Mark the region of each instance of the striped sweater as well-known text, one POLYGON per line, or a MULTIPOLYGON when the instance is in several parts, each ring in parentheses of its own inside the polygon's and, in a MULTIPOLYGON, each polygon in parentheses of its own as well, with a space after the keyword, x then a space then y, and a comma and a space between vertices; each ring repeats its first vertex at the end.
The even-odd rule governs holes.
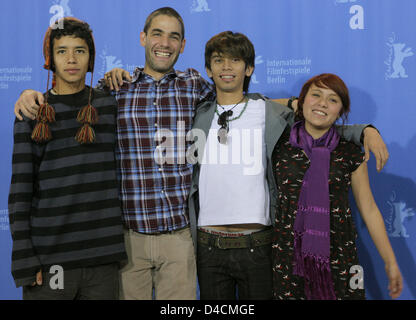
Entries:
POLYGON ((97 142, 87 145, 80 145, 75 139, 76 132, 81 125, 75 120, 79 109, 88 103, 89 86, 76 94, 55 96, 50 93, 48 101, 56 110, 56 122, 50 124, 53 138, 48 143, 38 144, 31 140, 31 135, 35 122, 31 120, 15 121, 12 176, 9 198, 9 219, 13 242, 12 259, 12 273, 17 287, 32 284, 35 280, 35 275, 40 270, 48 272, 52 265, 60 265, 65 270, 76 268, 101 265, 126 259, 114 152, 115 146, 116 100, 102 92, 94 89, 92 103, 99 113, 98 123, 94 126, 97 142))

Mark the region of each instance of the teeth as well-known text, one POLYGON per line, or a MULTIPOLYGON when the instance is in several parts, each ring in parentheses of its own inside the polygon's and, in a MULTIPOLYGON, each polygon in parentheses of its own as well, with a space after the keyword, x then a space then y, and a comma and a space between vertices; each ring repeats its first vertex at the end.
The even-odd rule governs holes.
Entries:
POLYGON ((230 79, 234 78, 234 76, 221 76, 222 79, 230 79))
POLYGON ((156 57, 157 56, 168 57, 171 55, 170 53, 162 52, 155 52, 156 57))
POLYGON ((314 113, 316 113, 320 115, 326 116, 326 113, 322 112, 323 111, 314 110, 314 113))

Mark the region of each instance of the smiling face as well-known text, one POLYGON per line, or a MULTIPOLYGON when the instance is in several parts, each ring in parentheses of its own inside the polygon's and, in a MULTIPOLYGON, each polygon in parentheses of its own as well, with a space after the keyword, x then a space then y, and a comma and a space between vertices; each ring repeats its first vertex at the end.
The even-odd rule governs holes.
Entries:
POLYGON ((215 52, 211 55, 210 64, 210 69, 206 67, 206 71, 208 75, 214 82, 216 87, 217 95, 221 96, 220 95, 224 93, 236 93, 241 95, 243 92, 243 88, 245 77, 250 77, 253 72, 254 68, 250 66, 246 66, 246 63, 240 58, 232 57, 228 56, 215 52))
POLYGON ((141 46, 145 47, 145 55, 146 59, 144 72, 150 75, 157 80, 163 77, 163 75, 172 70, 179 56, 179 54, 183 52, 185 44, 185 39, 183 39, 180 22, 174 17, 163 15, 158 15, 152 19, 150 26, 146 32, 141 32, 140 37, 141 46))
POLYGON ((88 46, 85 40, 74 36, 62 36, 61 38, 53 40, 53 55, 56 78, 56 89, 61 94, 68 94, 76 92, 83 89, 85 86, 85 78, 89 64, 89 51, 88 46))
POLYGON ((305 129, 315 138, 320 137, 333 125, 340 115, 343 105, 340 97, 335 91, 326 87, 319 87, 312 83, 307 93, 303 105, 303 115, 305 119, 305 129))

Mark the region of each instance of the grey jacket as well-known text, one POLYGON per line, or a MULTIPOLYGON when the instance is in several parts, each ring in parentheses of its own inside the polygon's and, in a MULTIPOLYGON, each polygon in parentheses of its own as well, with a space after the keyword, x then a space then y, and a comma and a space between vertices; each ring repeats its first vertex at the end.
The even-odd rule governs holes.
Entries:
MULTIPOLYGON (((261 99, 265 101, 266 112, 265 115, 265 139, 267 158, 266 178, 268 182, 270 197, 270 216, 273 224, 275 220, 275 213, 277 205, 277 188, 272 169, 272 153, 277 142, 281 136, 286 126, 293 124, 294 118, 294 114, 292 110, 287 107, 267 99, 260 94, 255 93, 253 94, 248 94, 248 98, 255 100, 261 99)), ((196 163, 193 168, 193 177, 188 202, 191 231, 194 244, 195 253, 197 249, 197 225, 199 210, 199 196, 198 192, 200 169, 200 164, 196 163)), ((217 101, 205 102, 198 106, 196 112, 193 125, 193 129, 198 129, 203 131, 207 137, 214 117, 217 101)), ((361 145, 360 139, 362 131, 367 125, 345 126, 342 135, 345 139, 361 145)), ((197 151, 199 159, 202 159, 203 153, 205 148, 205 144, 199 144, 197 151)))

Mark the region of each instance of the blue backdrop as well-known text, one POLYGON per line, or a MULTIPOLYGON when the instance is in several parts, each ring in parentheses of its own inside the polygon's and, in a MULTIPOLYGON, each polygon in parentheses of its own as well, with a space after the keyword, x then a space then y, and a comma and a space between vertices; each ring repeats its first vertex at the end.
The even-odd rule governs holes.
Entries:
MULTIPOLYGON (((218 0, 87 0, 15 0, 0 2, 0 32, 2 44, 0 55, 0 93, 3 109, 0 125, 2 155, 0 165, 0 299, 21 299, 21 290, 15 288, 10 272, 11 242, 8 221, 7 202, 11 172, 13 105, 22 90, 28 88, 45 91, 47 73, 43 68, 42 45, 44 34, 50 22, 62 16, 74 16, 88 22, 94 31, 97 50, 94 83, 113 67, 121 67, 131 71, 137 66, 144 66, 144 51, 139 42, 139 33, 149 12, 163 6, 172 6, 184 17, 187 45, 176 66, 179 71, 191 66, 205 75, 203 53, 206 41, 213 35, 225 30, 242 32, 252 40, 256 49, 256 67, 250 88, 250 92, 261 92, 274 99, 298 94, 303 83, 313 75, 324 72, 336 73, 344 79, 350 89, 352 104, 350 123, 373 123, 381 132, 390 152, 390 159, 382 173, 376 173, 374 157, 370 160, 369 169, 373 193, 381 211, 404 278, 404 288, 401 299, 416 299, 416 250, 415 246, 416 228, 416 172, 414 168, 416 152, 415 108, 416 48, 416 1, 412 0, 218 0)), ((357 215, 356 223, 359 234, 358 245, 360 261, 364 268, 365 284, 368 299, 388 299, 387 282, 383 263, 376 250, 361 219, 357 215)))

